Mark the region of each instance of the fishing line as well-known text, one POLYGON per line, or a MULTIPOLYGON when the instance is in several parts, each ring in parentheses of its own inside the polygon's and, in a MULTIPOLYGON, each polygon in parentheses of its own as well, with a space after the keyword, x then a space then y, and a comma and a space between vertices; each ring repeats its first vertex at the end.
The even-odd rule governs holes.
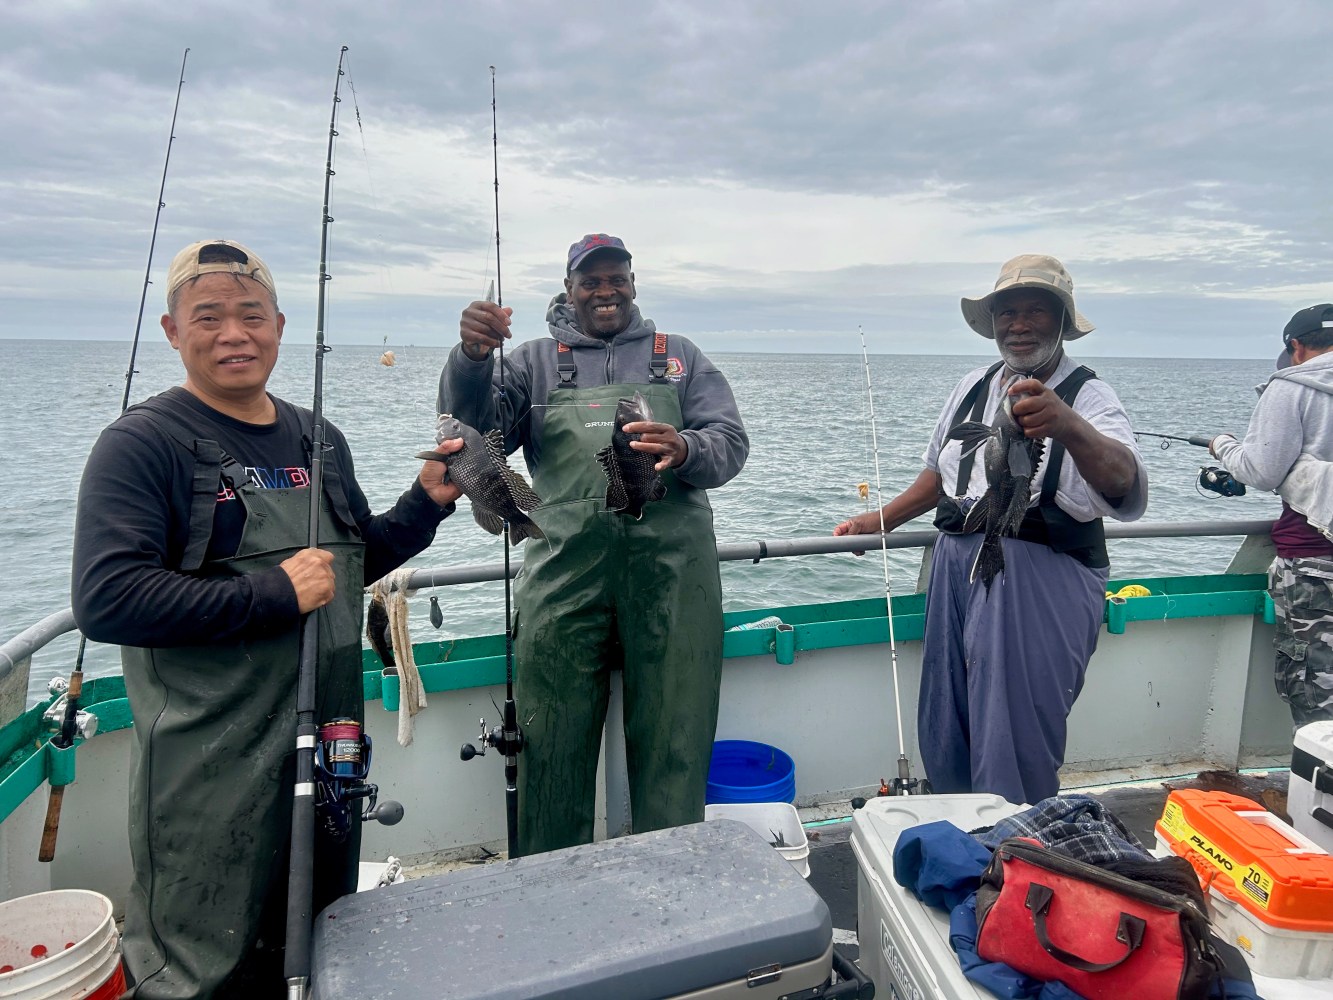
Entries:
MULTIPOLYGON (((378 188, 373 178, 364 131, 363 122, 349 57, 346 70, 348 86, 353 99, 354 113, 361 145, 372 207, 377 217, 382 213, 377 193, 378 188)), ((381 257, 380 264, 380 276, 382 290, 386 290, 391 294, 393 290, 391 272, 381 257)), ((385 334, 385 345, 387 348, 387 334, 385 334)))
POLYGON ((884 506, 870 365, 863 327, 858 325, 865 379, 871 441, 874 461, 876 501, 879 511, 881 553, 887 617, 895 716, 898 740, 898 775, 892 788, 899 794, 907 794, 918 787, 918 782, 910 777, 910 762, 905 752, 905 742, 903 732, 898 662, 892 602, 892 588, 888 557, 887 532, 883 510, 884 506))

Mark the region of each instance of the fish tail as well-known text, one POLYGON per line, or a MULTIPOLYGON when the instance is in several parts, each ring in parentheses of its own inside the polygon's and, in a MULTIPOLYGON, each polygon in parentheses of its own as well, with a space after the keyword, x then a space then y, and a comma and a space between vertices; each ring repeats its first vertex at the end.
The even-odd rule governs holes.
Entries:
POLYGON ((1005 565, 1001 540, 998 535, 994 536, 988 534, 984 538, 975 558, 969 577, 969 583, 975 583, 979 577, 988 592, 995 576, 1003 572, 1005 565))
POLYGON ((526 520, 522 522, 512 520, 509 524, 509 536, 511 544, 516 544, 528 538, 545 539, 545 535, 536 523, 530 520, 526 520))

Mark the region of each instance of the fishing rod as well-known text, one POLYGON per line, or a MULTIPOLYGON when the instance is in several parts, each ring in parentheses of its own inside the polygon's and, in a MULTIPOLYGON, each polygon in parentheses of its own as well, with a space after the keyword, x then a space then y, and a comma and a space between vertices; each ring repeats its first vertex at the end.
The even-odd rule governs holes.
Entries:
POLYGON ((1204 435, 1198 435, 1182 436, 1140 431, 1133 431, 1136 437, 1146 436, 1161 439, 1162 443, 1160 447, 1164 450, 1169 449, 1170 442, 1174 441, 1207 448, 1211 445, 1212 438, 1204 435))
POLYGON ((898 662, 892 603, 892 588, 888 560, 887 529, 884 518, 882 488, 871 375, 864 329, 858 324, 866 385, 875 476, 876 502, 879 507, 882 564, 885 592, 893 692, 899 751, 896 776, 891 788, 886 781, 881 783, 881 794, 907 795, 929 792, 929 780, 912 778, 910 761, 905 752, 900 694, 898 662))
MULTIPOLYGON (((157 202, 140 302, 127 370, 124 377, 125 382, 120 411, 122 415, 128 407, 144 311, 161 212, 165 206, 164 195, 184 79, 185 67, 190 49, 186 47, 183 54, 157 202)), ((66 701, 64 719, 59 732, 52 742, 59 750, 73 746, 74 737, 82 734, 78 722, 78 701, 81 696, 82 669, 87 643, 86 636, 81 633, 76 654, 76 665, 71 673, 65 692, 66 701)), ((39 848, 39 862, 49 862, 53 860, 63 802, 64 785, 51 788, 41 842, 39 848)))
MULTIPOLYGON (((305 1000, 310 979, 313 893, 315 820, 316 688, 318 667, 320 608, 307 613, 301 632, 296 705, 296 775, 293 803, 284 966, 288 1000, 305 1000)), ((348 47, 341 47, 329 126, 323 201, 316 327, 314 384, 311 431, 308 548, 319 548, 319 522, 322 498, 324 436, 323 393, 323 362, 326 351, 324 332, 326 296, 328 231, 332 220, 329 209, 334 144, 344 60, 348 47)))
MULTIPOLYGON (((1215 465, 1202 465, 1196 483, 1196 489, 1202 496, 1205 491, 1224 497, 1234 497, 1246 495, 1246 486, 1238 480, 1227 470, 1215 465)), ((1195 435, 1183 436, 1141 431, 1133 431, 1136 437, 1151 437, 1161 439, 1161 450, 1169 449, 1173 441, 1210 449, 1214 437, 1204 435, 1195 435)))
MULTIPOLYGON (((504 550, 505 644, 506 690, 501 724, 487 732, 485 720, 481 720, 480 747, 465 743, 460 752, 461 759, 465 761, 485 754, 488 745, 504 756, 504 765, 507 847, 510 858, 516 857, 518 846, 518 819, 517 758, 523 747, 524 737, 519 725, 514 692, 514 656, 511 608, 512 588, 510 569, 509 519, 503 519, 501 532, 504 550)), ((503 306, 501 281, 498 160, 498 140, 495 69, 493 64, 490 68, 492 87, 493 173, 496 259, 495 304, 503 306)), ((497 358, 498 369, 501 431, 507 437, 508 428, 504 410, 505 388, 504 343, 501 337, 497 358)))
POLYGON ((163 200, 171 152, 175 137, 175 129, 183 84, 186 62, 190 49, 186 47, 183 54, 176 98, 172 116, 169 140, 164 161, 154 222, 150 239, 148 258, 128 367, 125 376, 125 384, 121 410, 122 414, 129 405, 132 378, 135 373, 135 364, 150 277, 156 239, 161 211, 166 206, 163 200))

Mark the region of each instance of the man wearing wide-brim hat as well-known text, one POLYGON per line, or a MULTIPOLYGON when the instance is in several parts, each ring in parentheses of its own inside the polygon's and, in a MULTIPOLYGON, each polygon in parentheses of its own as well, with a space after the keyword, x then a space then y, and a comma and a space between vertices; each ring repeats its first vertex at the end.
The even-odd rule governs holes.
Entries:
POLYGON ((1260 395, 1243 442, 1228 433, 1215 437, 1209 449, 1237 479, 1254 488, 1279 492, 1284 506, 1270 533, 1277 553, 1269 569, 1269 588, 1275 610, 1275 686, 1297 726, 1333 719, 1333 303, 1321 303, 1297 311, 1283 330, 1284 349, 1276 370, 1259 389, 1260 395))
POLYGON ((923 458, 925 467, 912 485, 880 510, 859 515, 835 527, 835 535, 886 532, 934 508, 941 535, 934 552, 928 589, 918 727, 921 758, 934 792, 994 792, 1015 803, 1033 803, 1057 793, 1066 740, 1066 718, 1079 692, 1099 633, 1109 567, 1101 518, 1131 521, 1141 517, 1147 504, 1147 479, 1127 415, 1113 390, 1064 352, 1064 343, 1092 333, 1093 325, 1076 309, 1072 277, 1054 256, 1019 255, 1003 265, 991 293, 961 300, 964 319, 976 333, 995 342, 1001 360, 966 375, 950 393, 923 458))

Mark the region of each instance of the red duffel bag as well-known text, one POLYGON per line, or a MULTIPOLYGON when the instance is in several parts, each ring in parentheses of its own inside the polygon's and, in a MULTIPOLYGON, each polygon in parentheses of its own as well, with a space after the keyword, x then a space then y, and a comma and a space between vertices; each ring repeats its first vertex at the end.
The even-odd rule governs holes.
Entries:
POLYGON ((976 899, 978 925, 977 952, 982 959, 1003 963, 1041 981, 1059 981, 1089 1000, 1202 1000, 1222 966, 1208 940, 1208 918, 1191 900, 1118 875, 1042 847, 1033 841, 1015 838, 1002 841, 984 875, 976 899))

